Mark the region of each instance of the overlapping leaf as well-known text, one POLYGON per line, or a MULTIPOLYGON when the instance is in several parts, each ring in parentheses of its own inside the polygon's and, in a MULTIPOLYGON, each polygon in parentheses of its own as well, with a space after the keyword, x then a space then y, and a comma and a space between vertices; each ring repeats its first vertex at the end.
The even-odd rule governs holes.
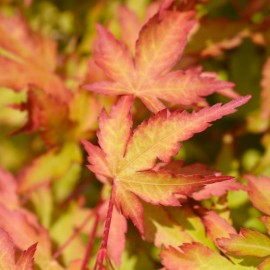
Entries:
POLYGON ((60 145, 69 140, 77 140, 80 138, 87 138, 91 136, 95 128, 97 115, 99 111, 99 107, 97 102, 90 93, 83 92, 79 89, 69 97, 68 101, 64 102, 60 99, 52 95, 45 93, 43 90, 31 85, 28 91, 28 98, 26 103, 22 104, 20 109, 28 112, 28 119, 24 126, 13 133, 16 134, 24 130, 27 133, 31 133, 36 131, 40 132, 41 136, 47 145, 60 145))
POLYGON ((125 216, 131 218, 133 222, 143 234, 143 209, 140 199, 155 205, 170 205, 175 206, 179 204, 176 194, 183 196, 187 196, 200 189, 207 184, 231 179, 231 177, 211 175, 196 175, 173 174, 164 170, 153 170, 157 159, 166 162, 179 151, 179 142, 186 140, 191 137, 196 133, 201 132, 209 126, 211 122, 216 120, 227 114, 234 112, 237 107, 248 101, 249 97, 242 97, 223 106, 217 104, 212 107, 203 109, 198 112, 190 114, 186 112, 178 112, 170 113, 166 109, 153 116, 149 120, 144 122, 131 134, 131 127, 132 123, 130 111, 133 101, 131 97, 123 97, 119 101, 111 110, 110 116, 103 110, 100 116, 99 121, 100 128, 98 134, 100 148, 88 142, 83 142, 88 153, 89 169, 93 171, 97 176, 113 184, 115 192, 114 197, 117 208, 122 211, 125 216))
POLYGON ((206 247, 199 243, 195 243, 181 245, 179 250, 172 248, 165 249, 161 254, 162 260, 163 265, 165 266, 167 270, 178 270, 182 269, 195 270, 214 270, 218 269, 231 270, 255 270, 256 268, 254 267, 238 265, 234 264, 230 261, 216 252, 206 247))
POLYGON ((17 192, 17 180, 12 175, 1 168, 0 173, 0 187, 2 200, 0 200, 0 231, 3 231, 10 236, 8 237, 3 236, 5 239, 10 238, 11 241, 9 245, 5 240, 1 239, 0 244, 6 246, 11 245, 13 250, 17 250, 22 251, 21 257, 16 265, 16 270, 29 269, 33 268, 26 268, 32 266, 32 256, 35 251, 35 262, 41 269, 45 268, 49 270, 60 270, 62 269, 58 263, 52 259, 51 252, 51 243, 48 231, 38 223, 36 216, 33 213, 22 207, 17 192))
POLYGON ((9 236, 5 231, 0 228, 0 254, 1 252, 0 261, 0 269, 3 270, 33 270, 33 263, 34 257, 33 259, 36 249, 36 244, 30 246, 27 250, 23 251, 17 263, 15 263, 15 252, 14 245, 11 238, 9 236))
POLYGON ((248 190, 249 198, 254 206, 261 211, 267 214, 268 215, 270 215, 270 180, 267 176, 256 177, 252 175, 246 175, 246 178, 248 178, 248 190))
POLYGON ((58 97, 63 101, 68 98, 69 94, 62 80, 53 73, 56 66, 56 44, 51 40, 31 30, 24 19, 20 15, 8 16, 1 14, 0 17, 0 85, 12 88, 16 90, 20 90, 32 83, 43 89, 47 93, 58 97))
POLYGON ((193 12, 184 12, 170 11, 162 9, 146 23, 140 32, 139 37, 136 43, 135 55, 134 60, 131 54, 123 43, 117 40, 102 26, 98 25, 98 33, 99 37, 95 47, 94 58, 97 63, 111 80, 94 83, 86 86, 87 89, 101 94, 110 95, 118 95, 129 94, 140 98, 143 102, 151 111, 156 112, 164 108, 162 100, 184 105, 192 105, 202 101, 204 97, 216 91, 224 89, 231 88, 233 84, 219 80, 214 76, 196 69, 184 71, 173 71, 169 72, 177 62, 184 49, 191 31, 196 22, 193 18, 193 12))
MULTIPOLYGON (((217 239, 218 244, 220 248, 221 248, 230 254, 233 254, 239 256, 246 256, 265 257, 270 255, 270 239, 268 236, 256 231, 248 229, 241 229, 240 234, 230 234, 228 238, 223 238, 217 239)), ((270 214, 270 204, 269 197, 270 195, 269 190, 270 180, 268 177, 264 176, 257 177, 253 175, 247 175, 245 176, 248 180, 248 189, 249 198, 254 206, 260 210, 268 215, 270 214)), ((265 216, 260 218, 265 224, 268 231, 269 231, 269 217, 265 216)), ((267 269, 269 259, 267 259, 260 265, 259 269, 267 269)))
POLYGON ((270 238, 260 232, 248 229, 241 229, 241 230, 238 236, 238 234, 232 234, 231 233, 230 238, 221 238, 217 240, 218 244, 222 249, 231 254, 234 254, 240 256, 251 256, 262 257, 269 256, 270 254, 270 238))

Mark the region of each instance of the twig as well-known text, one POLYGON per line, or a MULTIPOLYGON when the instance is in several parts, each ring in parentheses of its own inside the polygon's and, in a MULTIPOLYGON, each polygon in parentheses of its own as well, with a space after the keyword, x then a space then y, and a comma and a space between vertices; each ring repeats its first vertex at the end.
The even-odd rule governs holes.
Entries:
POLYGON ((81 270, 86 270, 88 262, 91 257, 92 252, 94 243, 95 236, 97 231, 99 220, 99 214, 97 211, 96 215, 95 222, 92 230, 89 236, 89 240, 87 246, 84 258, 82 263, 81 270))
POLYGON ((97 259, 94 269, 95 270, 102 270, 104 269, 104 265, 103 263, 105 259, 109 264, 112 270, 113 268, 112 264, 108 256, 107 250, 107 246, 109 235, 110 228, 113 211, 114 201, 114 197, 115 189, 114 184, 112 187, 111 194, 108 207, 105 223, 104 228, 101 245, 98 252, 97 259))
POLYGON ((81 224, 74 232, 64 244, 57 249, 53 255, 53 259, 57 259, 60 254, 61 256, 61 254, 66 247, 76 238, 81 231, 87 224, 94 213, 95 215, 96 210, 95 210, 91 212, 90 212, 81 224))

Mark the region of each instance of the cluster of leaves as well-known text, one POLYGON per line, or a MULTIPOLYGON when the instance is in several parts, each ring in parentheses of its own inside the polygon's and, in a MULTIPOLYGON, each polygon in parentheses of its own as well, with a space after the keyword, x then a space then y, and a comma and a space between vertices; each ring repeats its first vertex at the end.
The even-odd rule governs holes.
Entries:
POLYGON ((0 143, 0 270, 28 270, 145 269, 239 269, 270 269, 270 158, 269 125, 270 74, 269 37, 270 1, 203 0, 181 1, 125 1, 125 5, 112 1, 25 1, 0 0, 0 143))

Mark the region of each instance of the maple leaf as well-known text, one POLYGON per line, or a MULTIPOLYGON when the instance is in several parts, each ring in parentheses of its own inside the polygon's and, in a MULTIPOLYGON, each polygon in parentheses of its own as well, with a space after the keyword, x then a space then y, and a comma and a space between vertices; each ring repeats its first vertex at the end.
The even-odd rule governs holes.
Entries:
POLYGON ((231 180, 224 182, 220 183, 216 183, 210 184, 206 186, 201 190, 200 190, 192 195, 192 196, 195 200, 199 200, 208 199, 212 197, 212 196, 216 196, 219 197, 225 194, 229 191, 235 190, 239 190, 244 189, 244 186, 241 184, 235 181, 235 179, 231 179, 231 180))
MULTIPOLYGON (((58 263, 51 258, 51 243, 48 231, 38 223, 37 218, 33 213, 22 207, 19 198, 17 191, 18 189, 18 180, 11 174, 0 168, 0 193, 1 197, 0 204, 0 231, 3 230, 8 234, 12 242, 12 246, 21 251, 22 251, 21 258, 17 261, 16 268, 11 268, 14 270, 33 269, 29 268, 32 263, 31 254, 35 253, 35 263, 40 269, 57 270, 63 270, 58 263), (36 247, 35 243, 39 243, 36 247)), ((43 205, 39 201, 39 206, 43 205)), ((39 199, 44 200, 40 196, 39 199)), ((0 252, 2 255, 2 249, 0 252)), ((0 265, 0 270, 1 269, 1 262, 0 265)), ((2 269, 6 270, 7 268, 2 269)), ((1 240, 0 245, 1 247, 1 240)))
MULTIPOLYGON (((227 191, 231 190, 235 190, 244 189, 243 185, 235 181, 235 179, 232 179, 227 181, 214 183, 207 185, 201 190, 197 192, 196 192, 191 196, 196 200, 210 199, 213 196, 220 196, 224 195, 227 191)), ((173 160, 164 167, 162 168, 167 169, 168 169, 180 174, 189 174, 212 175, 221 175, 221 173, 208 167, 204 164, 197 163, 185 166, 183 166, 183 161, 181 160, 176 160, 178 161, 173 160)))
POLYGON ((194 242, 192 243, 182 244, 184 245, 180 246, 180 250, 172 247, 166 249, 162 251, 161 256, 162 260, 162 264, 166 267, 167 270, 178 270, 182 269, 193 270, 214 270, 218 269, 227 270, 255 270, 256 268, 254 267, 238 265, 234 264, 230 261, 216 252, 199 243, 194 242))
POLYGON ((35 253, 37 244, 35 244, 31 246, 26 250, 24 251, 23 252, 20 257, 17 263, 16 262, 16 266, 15 270, 30 270, 34 269, 33 266, 34 258, 33 258, 35 253))
POLYGON ((2 204, 6 207, 11 209, 16 208, 19 206, 19 202, 17 192, 17 184, 16 180, 12 174, 6 171, 0 167, 0 204, 2 204))
POLYGON ((229 237, 230 234, 236 234, 236 232, 234 228, 224 219, 218 215, 218 214, 213 211, 208 211, 203 217, 203 221, 205 225, 207 232, 208 237, 212 239, 215 243, 217 247, 217 238, 225 237, 229 237))
POLYGON ((97 102, 89 92, 82 91, 79 89, 71 95, 68 101, 64 102, 60 99, 52 95, 47 93, 33 85, 29 85, 28 96, 27 101, 20 106, 20 109, 28 112, 28 118, 26 123, 19 129, 12 133, 13 135, 22 132, 31 133, 37 131, 39 131, 42 138, 48 146, 60 145, 69 140, 79 140, 79 138, 89 138, 95 128, 96 120, 99 110, 100 110, 97 102))
POLYGON ((56 143, 63 142, 63 139, 67 133, 68 128, 71 128, 72 123, 67 117, 68 113, 68 109, 67 105, 60 100, 53 96, 48 94, 43 90, 32 85, 31 84, 27 93, 28 97, 26 103, 22 104, 20 109, 28 112, 28 119, 24 126, 19 129, 12 134, 16 134, 23 131, 27 133, 31 133, 39 130, 41 131, 41 135, 45 142, 49 145, 55 144, 56 143))
POLYGON ((15 89, 15 90, 19 91, 28 86, 29 83, 34 84, 43 89, 47 93, 58 97, 63 101, 68 99, 69 94, 63 82, 54 72, 56 65, 56 45, 52 40, 32 31, 24 19, 20 15, 10 16, 6 16, 0 13, 0 85, 15 89))
POLYGON ((248 229, 241 229, 239 234, 231 234, 229 238, 221 238, 217 239, 217 242, 220 247, 228 253, 233 254, 240 256, 249 256, 264 257, 270 255, 270 238, 260 232, 248 229))
POLYGON ((72 165, 81 163, 81 153, 79 147, 76 143, 72 142, 64 144, 62 148, 58 149, 53 149, 47 152, 33 160, 32 159, 32 163, 27 166, 20 172, 18 177, 19 181, 18 192, 21 193, 28 192, 37 188, 45 184, 55 180, 61 181, 63 177, 71 171, 72 165), (47 169, 50 168, 50 170, 47 169))
POLYGON ((109 254, 112 258, 118 267, 119 266, 120 266, 122 254, 125 248, 125 236, 127 229, 127 223, 124 217, 117 211, 115 207, 114 207, 112 215, 111 226, 110 233, 109 231, 108 248, 109 254))
POLYGON ((8 234, 1 228, 0 229, 0 250, 1 254, 0 259, 0 269, 3 270, 14 270, 15 262, 15 258, 14 260, 15 255, 14 244, 13 246, 12 240, 8 234))
POLYGON ((250 97, 242 97, 225 105, 217 104, 212 107, 206 108, 190 114, 187 112, 177 112, 171 113, 167 110, 163 110, 138 126, 132 134, 131 131, 132 121, 130 112, 133 102, 132 97, 122 97, 115 106, 111 110, 110 116, 103 110, 99 118, 99 130, 97 134, 99 142, 100 148, 88 142, 83 141, 85 148, 88 153, 89 169, 93 171, 97 176, 102 176, 108 182, 112 182, 114 189, 114 202, 118 210, 121 210, 125 216, 131 218, 133 222, 143 234, 143 209, 140 199, 152 204, 157 205, 174 206, 179 205, 176 194, 187 196, 200 189, 207 184, 219 181, 229 180, 231 177, 223 176, 190 174, 192 175, 176 174, 163 170, 153 170, 157 158, 164 162, 168 162, 172 156, 178 152, 180 146, 179 142, 189 139, 196 133, 200 132, 209 127, 210 123, 220 118, 224 115, 234 112, 235 108, 247 102, 250 97))
POLYGON ((133 55, 135 52, 135 47, 136 41, 141 28, 141 24, 137 15, 127 7, 125 6, 120 6, 118 13, 119 18, 119 22, 121 29, 121 33, 122 39, 125 43, 133 55))
POLYGON ((148 204, 144 203, 144 220, 145 238, 146 240, 154 243, 156 247, 166 246, 174 246, 176 247, 183 243, 188 242, 192 242, 193 238, 189 234, 189 233, 185 231, 185 228, 182 228, 180 224, 179 224, 171 218, 170 213, 163 208, 159 206, 155 206, 148 204))
POLYGON ((20 257, 16 264, 15 263, 15 251, 14 244, 12 240, 7 232, 1 228, 0 229, 0 254, 1 252, 0 261, 0 269, 3 270, 33 270, 33 262, 37 244, 35 244, 31 246, 26 250, 22 252, 20 257))
POLYGON ((258 177, 251 175, 245 175, 245 176, 248 180, 248 190, 249 198, 254 206, 255 207, 268 215, 270 215, 270 178, 263 176, 258 177))
POLYGON ((160 11, 147 22, 139 33, 139 37, 136 43, 135 55, 134 60, 131 54, 123 43, 115 39, 113 35, 102 26, 98 24, 97 29, 99 37, 94 48, 94 58, 97 64, 105 73, 111 81, 103 81, 84 86, 89 90, 106 95, 125 95, 129 94, 140 98, 150 111, 156 112, 166 108, 160 100, 162 100, 183 105, 193 105, 205 99, 202 98, 216 91, 231 88, 234 84, 218 80, 213 74, 203 73, 197 69, 183 71, 181 70, 168 72, 175 65, 183 51, 187 42, 188 37, 196 21, 192 19, 194 12, 183 12, 171 11, 160 9, 160 11))

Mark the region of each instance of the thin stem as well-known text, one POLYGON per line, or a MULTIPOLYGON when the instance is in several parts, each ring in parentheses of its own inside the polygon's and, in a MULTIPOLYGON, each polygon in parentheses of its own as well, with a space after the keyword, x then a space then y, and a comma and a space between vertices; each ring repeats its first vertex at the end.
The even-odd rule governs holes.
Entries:
POLYGON ((74 232, 64 244, 57 249, 53 255, 53 259, 57 259, 60 254, 61 256, 61 254, 66 247, 76 238, 81 231, 87 224, 92 216, 93 216, 94 212, 90 212, 81 224, 74 232))
POLYGON ((99 220, 99 213, 97 212, 94 225, 89 236, 89 240, 87 246, 84 258, 82 263, 81 270, 85 270, 87 269, 87 265, 92 253, 95 237, 97 231, 99 220))
POLYGON ((114 191, 115 189, 113 184, 112 189, 109 202, 106 218, 105 223, 102 239, 101 247, 99 248, 107 248, 107 244, 108 240, 110 227, 111 223, 112 216, 114 203, 114 191))
POLYGON ((113 184, 107 212, 104 228, 101 245, 98 252, 97 259, 94 269, 96 270, 100 270, 104 269, 103 264, 104 260, 106 259, 110 265, 112 267, 111 263, 108 257, 107 250, 107 246, 109 235, 110 228, 113 211, 114 202, 115 188, 113 184))

